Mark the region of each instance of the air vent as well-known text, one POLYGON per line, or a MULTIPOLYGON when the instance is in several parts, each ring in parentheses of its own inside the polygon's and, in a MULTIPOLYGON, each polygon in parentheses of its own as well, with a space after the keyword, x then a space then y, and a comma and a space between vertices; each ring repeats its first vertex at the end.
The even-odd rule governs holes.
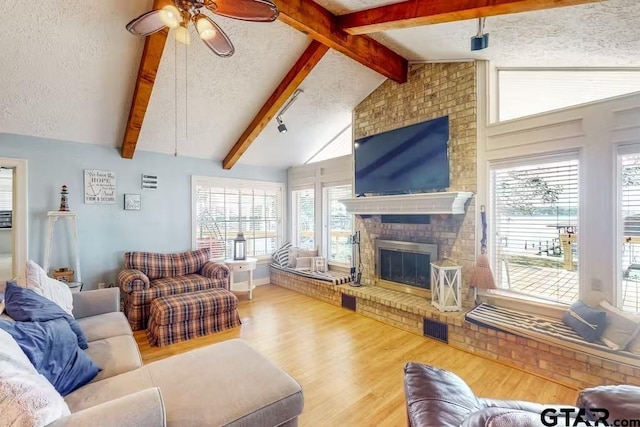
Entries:
POLYGON ((432 320, 433 319, 423 318, 423 335, 426 337, 432 338, 445 343, 448 343, 448 324, 432 320))
POLYGON ((353 311, 356 311, 356 297, 354 296, 349 295, 345 294, 342 294, 342 307, 353 311))

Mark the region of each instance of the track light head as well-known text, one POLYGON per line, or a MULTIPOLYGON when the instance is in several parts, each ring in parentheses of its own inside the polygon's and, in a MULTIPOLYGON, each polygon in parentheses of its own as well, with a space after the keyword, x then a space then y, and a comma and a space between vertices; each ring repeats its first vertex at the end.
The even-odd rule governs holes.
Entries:
POLYGON ((277 117, 278 127, 278 131, 282 134, 286 134, 288 130, 286 126, 280 117, 277 117))

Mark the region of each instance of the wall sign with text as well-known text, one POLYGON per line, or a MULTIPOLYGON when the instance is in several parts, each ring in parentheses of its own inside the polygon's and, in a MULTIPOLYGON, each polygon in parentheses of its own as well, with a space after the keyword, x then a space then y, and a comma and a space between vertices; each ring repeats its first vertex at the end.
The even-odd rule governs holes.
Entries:
POLYGON ((115 172, 98 170, 84 170, 84 190, 85 196, 84 198, 85 204, 116 204, 116 177, 115 172))

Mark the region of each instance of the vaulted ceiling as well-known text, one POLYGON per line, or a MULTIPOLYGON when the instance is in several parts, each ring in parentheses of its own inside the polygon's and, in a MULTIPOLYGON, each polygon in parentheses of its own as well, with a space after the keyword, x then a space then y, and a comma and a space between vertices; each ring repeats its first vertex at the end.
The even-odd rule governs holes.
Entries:
MULTIPOLYGON (((123 139, 144 43, 123 28, 131 19, 152 8, 153 1, 120 0, 80 2, 47 0, 47 6, 16 0, 0 1, 0 15, 5 16, 0 47, 0 132, 28 135, 120 147, 123 139)), ((286 19, 268 24, 248 23, 217 17, 213 18, 228 33, 236 48, 234 57, 223 59, 212 54, 194 38, 190 47, 176 46, 170 33, 166 43, 136 149, 173 154, 177 144, 178 154, 222 161, 312 41, 310 37, 290 26, 286 19)), ((576 6, 488 17, 485 30, 491 33, 491 48, 471 54, 468 39, 477 32, 477 19, 378 31, 369 36, 411 61, 487 58, 498 66, 639 66, 637 48, 640 44, 640 2, 633 0, 612 0, 576 6)), ((331 48, 300 84, 304 92, 283 118, 290 132, 284 135, 277 133, 275 120, 270 120, 238 161, 242 163, 286 167, 304 162, 350 122, 352 108, 385 80, 384 76, 331 48)), ((318 4, 338 16, 392 3, 373 0, 317 0, 318 4)), ((506 3, 482 0, 475 3, 506 3)), ((473 3, 468 0, 448 3, 473 3)), ((445 0, 428 0, 439 4, 445 0)))

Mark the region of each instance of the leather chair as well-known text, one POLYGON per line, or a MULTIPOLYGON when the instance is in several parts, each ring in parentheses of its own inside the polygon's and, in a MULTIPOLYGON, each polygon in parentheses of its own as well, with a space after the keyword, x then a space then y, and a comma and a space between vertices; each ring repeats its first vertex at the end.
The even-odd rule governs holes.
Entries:
POLYGON ((525 401, 478 398, 461 378, 451 372, 419 363, 411 362, 406 364, 404 371, 404 379, 408 419, 410 427, 470 427, 474 426, 495 427, 544 427, 550 425, 572 425, 575 420, 599 419, 603 414, 591 412, 590 408, 603 408, 609 412, 607 420, 611 426, 614 420, 628 420, 640 418, 640 387, 628 386, 603 386, 583 390, 578 398, 577 407, 562 405, 545 405, 525 401), (558 420, 555 424, 554 417, 558 420))

